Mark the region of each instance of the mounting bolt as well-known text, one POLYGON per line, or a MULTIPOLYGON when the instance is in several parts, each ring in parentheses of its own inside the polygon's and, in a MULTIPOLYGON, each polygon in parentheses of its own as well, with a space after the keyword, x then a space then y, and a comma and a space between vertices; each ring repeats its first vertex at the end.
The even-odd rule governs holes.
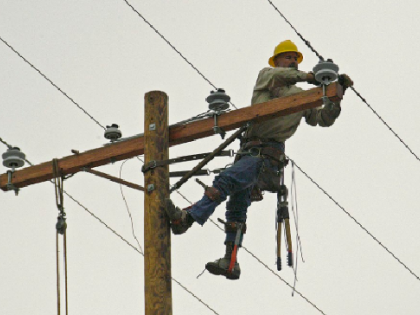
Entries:
POLYGON ((156 130, 156 126, 154 123, 149 125, 149 130, 152 131, 156 130))
POLYGON ((147 187, 147 191, 150 192, 154 190, 155 188, 154 184, 149 184, 147 187))

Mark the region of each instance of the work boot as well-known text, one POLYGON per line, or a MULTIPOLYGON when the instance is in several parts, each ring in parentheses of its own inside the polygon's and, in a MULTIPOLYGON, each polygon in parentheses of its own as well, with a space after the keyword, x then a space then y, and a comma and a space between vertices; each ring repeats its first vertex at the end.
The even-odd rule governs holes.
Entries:
POLYGON ((207 263, 205 267, 211 274, 217 275, 221 275, 225 276, 228 280, 235 280, 239 279, 240 275, 240 269, 239 262, 235 261, 234 267, 230 273, 228 271, 234 246, 234 242, 226 242, 226 252, 224 257, 212 262, 207 263))
POLYGON ((185 233, 191 226, 194 222, 194 220, 192 217, 186 210, 175 207, 175 206, 172 201, 169 198, 165 200, 165 204, 166 204, 165 210, 170 219, 172 232, 177 235, 185 233))

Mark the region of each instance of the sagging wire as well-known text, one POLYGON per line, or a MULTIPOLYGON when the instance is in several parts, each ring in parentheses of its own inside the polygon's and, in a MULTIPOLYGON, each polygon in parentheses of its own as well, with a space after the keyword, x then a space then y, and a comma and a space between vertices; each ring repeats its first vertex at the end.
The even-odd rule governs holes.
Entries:
MULTIPOLYGON (((360 98, 377 117, 393 134, 406 148, 420 163, 420 159, 419 156, 414 153, 414 152, 390 126, 372 107, 360 93, 353 87, 351 87, 352 91, 360 98)), ((310 44, 310 42, 305 39, 288 20, 273 3, 272 1, 268 0, 267 0, 271 5, 280 15, 291 27, 295 32, 310 49, 317 55, 320 60, 324 60, 324 59, 310 44)))
MULTIPOLYGON (((124 202, 126 207, 127 212, 129 216, 131 223, 132 234, 138 245, 141 253, 143 254, 143 250, 137 237, 135 233, 133 220, 131 212, 124 194, 122 184, 120 184, 120 191, 124 202)), ((125 163, 131 159, 128 159, 122 162, 120 167, 119 174, 120 180, 122 177, 122 170, 125 163)))
MULTIPOLYGON (((294 163, 292 160, 291 165, 292 170, 291 177, 291 208, 294 218, 296 234, 296 253, 300 251, 301 257, 301 259, 304 264, 305 261, 303 255, 301 240, 298 225, 299 227, 298 216, 297 190, 296 184, 295 169, 294 163)), ((297 280, 298 257, 298 255, 297 254, 295 258, 294 269, 294 281, 292 295, 293 297, 295 291, 297 280)))
MULTIPOLYGON (((200 71, 177 49, 176 49, 174 45, 169 42, 169 40, 164 37, 147 19, 130 3, 126 0, 123 0, 127 5, 128 6, 151 28, 152 28, 154 32, 160 36, 179 56, 193 68, 197 73, 215 89, 217 89, 217 87, 200 71)), ((231 106, 232 105, 236 110, 237 108, 234 104, 230 102, 231 106)))
POLYGON ((416 274, 405 264, 390 250, 377 238, 370 232, 353 216, 342 206, 324 189, 311 177, 301 168, 289 157, 286 157, 291 161, 292 161, 298 170, 303 174, 320 190, 334 203, 350 218, 363 230, 375 241, 384 249, 401 265, 408 271, 418 280, 420 281, 420 277, 416 274))
POLYGON ((69 100, 81 110, 82 110, 84 114, 85 114, 99 126, 103 129, 106 130, 106 128, 82 107, 72 98, 59 87, 43 73, 36 67, 23 56, 13 47, 1 37, 0 36, 0 40, 7 46, 23 60, 29 65, 36 71, 46 80, 52 85, 69 100))

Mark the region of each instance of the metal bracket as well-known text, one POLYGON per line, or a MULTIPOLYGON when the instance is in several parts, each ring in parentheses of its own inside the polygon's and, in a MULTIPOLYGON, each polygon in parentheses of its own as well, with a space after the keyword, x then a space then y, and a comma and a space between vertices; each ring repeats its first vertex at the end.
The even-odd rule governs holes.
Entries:
POLYGON ((214 125, 213 130, 215 134, 220 134, 221 138, 224 139, 226 134, 226 133, 222 128, 218 126, 218 116, 222 113, 218 111, 214 113, 214 125))
POLYGON ((14 190, 16 196, 18 196, 19 190, 12 182, 12 175, 14 171, 14 167, 12 170, 7 171, 8 179, 8 183, 6 185, 6 189, 9 190, 14 190))
MULTIPOLYGON (((211 154, 212 153, 200 153, 202 154, 197 154, 180 157, 172 159, 165 160, 159 161, 153 160, 142 166, 142 172, 144 173, 159 166, 164 166, 176 163, 192 161, 194 160, 201 159, 205 158, 211 154)), ((227 156, 232 157, 235 151, 231 150, 224 150, 215 155, 218 156, 227 156)))
POLYGON ((149 184, 147 187, 147 191, 149 192, 153 192, 151 191, 155 190, 155 185, 153 184, 149 184))
POLYGON ((156 129, 156 124, 152 123, 154 124, 150 124, 149 126, 149 130, 151 131, 155 131, 156 129))

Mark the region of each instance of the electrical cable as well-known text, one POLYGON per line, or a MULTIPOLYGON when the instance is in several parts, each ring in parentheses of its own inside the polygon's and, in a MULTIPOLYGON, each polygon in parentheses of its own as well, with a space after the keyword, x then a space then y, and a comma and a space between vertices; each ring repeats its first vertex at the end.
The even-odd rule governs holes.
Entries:
POLYGON ((12 149, 13 147, 13 146, 9 144, 0 137, 0 142, 1 142, 9 148, 7 149, 12 149))
POLYGON ((353 216, 342 206, 326 191, 313 179, 304 171, 289 157, 286 157, 291 161, 292 161, 297 168, 314 184, 334 203, 363 230, 374 240, 384 249, 400 264, 408 271, 418 280, 420 280, 420 277, 418 276, 405 264, 392 252, 370 232, 353 216))
POLYGON ((297 280, 298 257, 297 253, 300 252, 302 261, 303 263, 305 262, 303 256, 302 246, 299 232, 298 223, 298 214, 297 191, 295 173, 295 169, 294 164, 292 161, 291 188, 291 207, 294 218, 296 233, 296 254, 294 266, 294 281, 292 295, 293 297, 295 291, 297 280))
MULTIPOLYGON (((63 193, 69 197, 74 202, 82 208, 98 221, 103 225, 115 235, 118 237, 129 246, 144 257, 144 253, 137 248, 128 241, 122 236, 113 229, 97 216, 86 207, 77 200, 63 189, 63 193)), ((205 306, 214 313, 214 314, 219 315, 217 312, 196 295, 180 282, 173 277, 170 278, 176 283, 184 290, 205 306)), ((8 146, 7 142, 0 138, 2 143, 8 146)), ((26 161, 32 166, 34 165, 30 162, 26 161)), ((54 183, 51 179, 50 182, 54 184, 54 183)), ((137 158, 141 161, 142 161, 138 156, 137 158)))
MULTIPOLYGON (((372 107, 362 96, 358 91, 356 91, 354 87, 351 87, 352 91, 369 107, 372 111, 382 122, 398 139, 409 151, 419 162, 420 160, 420 159, 414 152, 402 139, 389 125, 372 107)), ((310 49, 317 55, 320 60, 324 60, 322 56, 310 45, 310 42, 303 38, 303 37, 296 29, 280 11, 273 3, 272 1, 268 0, 267 0, 271 5, 291 27, 295 32, 310 49)))
MULTIPOLYGON (((247 252, 255 259, 267 269, 270 271, 283 282, 288 286, 293 289, 293 291, 297 293, 308 303, 316 309, 321 313, 325 315, 326 314, 301 293, 295 289, 295 287, 291 285, 273 270, 264 263, 254 254, 244 246, 240 246, 247 252)), ((210 218, 209 217, 209 221, 213 224, 220 230, 224 233, 224 229, 219 226, 215 221, 210 218)), ((192 205, 192 202, 190 201, 183 195, 177 190, 174 191, 176 192, 180 195, 188 202, 192 205)), ((197 276, 197 278, 201 276, 205 271, 205 269, 202 273, 197 276)))
POLYGON ((267 0, 275 10, 276 11, 281 15, 286 22, 287 23, 288 23, 295 32, 308 47, 315 53, 320 60, 324 60, 324 58, 311 46, 310 42, 305 39, 297 30, 288 20, 273 3, 269 0, 267 0))
POLYGON ((350 87, 353 91, 368 107, 380 120, 394 135, 409 151, 420 163, 420 159, 413 151, 402 139, 389 125, 372 107, 366 100, 366 99, 362 97, 360 93, 353 87, 350 87))
MULTIPOLYGON (((137 237, 135 233, 133 220, 131 212, 129 208, 128 203, 123 192, 122 184, 120 184, 120 191, 126 207, 131 223, 132 234, 138 245, 141 253, 143 254, 143 250, 137 237)), ((121 164, 119 174, 120 180, 122 177, 122 169, 124 165, 129 159, 127 159, 121 164)))
POLYGON ((75 105, 81 110, 92 120, 99 126, 105 130, 107 129, 102 125, 91 115, 83 108, 72 98, 59 87, 51 80, 23 56, 14 48, 7 42, 1 37, 0 36, 0 40, 22 59, 35 70, 45 79, 52 85, 61 93, 75 105))
MULTIPOLYGON (((149 21, 131 4, 126 0, 122 0, 144 21, 144 22, 149 25, 149 27, 153 29, 155 32, 157 34, 187 63, 206 81, 215 89, 217 89, 217 87, 201 72, 177 49, 176 49, 174 45, 169 42, 149 21)), ((236 110, 237 108, 233 103, 230 103, 236 110)))
MULTIPOLYGON (((88 213, 102 224, 109 230, 114 234, 117 236, 129 246, 144 257, 144 253, 143 253, 137 248, 128 241, 114 230, 102 220, 92 212, 73 197, 65 191, 64 192, 65 194, 88 213)), ((216 311, 207 304, 193 293, 185 286, 180 282, 173 277, 171 275, 171 279, 176 283, 183 289, 188 293, 191 295, 215 314, 219 315, 216 311)))

